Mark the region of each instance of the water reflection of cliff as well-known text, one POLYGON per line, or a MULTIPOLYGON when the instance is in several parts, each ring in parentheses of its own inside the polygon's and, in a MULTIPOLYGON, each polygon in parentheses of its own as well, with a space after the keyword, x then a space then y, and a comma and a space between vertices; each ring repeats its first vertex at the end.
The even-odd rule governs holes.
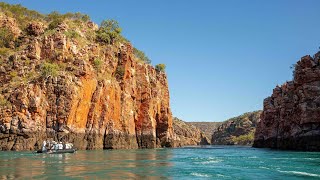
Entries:
POLYGON ((116 179, 160 179, 158 178, 165 179, 169 177, 168 173, 171 166, 170 160, 172 157, 172 150, 168 149, 150 149, 146 150, 123 150, 89 151, 80 151, 74 154, 58 154, 54 155, 21 153, 6 153, 10 154, 4 159, 0 153, 0 179, 15 179, 48 178, 61 178, 72 177, 76 178, 101 179, 109 178, 116 179))

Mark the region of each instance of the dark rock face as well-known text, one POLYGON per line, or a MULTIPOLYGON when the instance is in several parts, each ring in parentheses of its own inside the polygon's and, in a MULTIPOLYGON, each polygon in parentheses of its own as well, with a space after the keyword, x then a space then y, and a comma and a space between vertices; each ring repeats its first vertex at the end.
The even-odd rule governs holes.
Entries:
POLYGON ((320 68, 319 57, 320 53, 319 52, 313 56, 315 57, 305 56, 296 64, 294 74, 294 80, 286 83, 281 86, 277 86, 273 91, 272 95, 264 100, 264 107, 260 122, 258 123, 255 135, 254 147, 263 147, 281 149, 301 150, 310 151, 320 151, 320 68))
POLYGON ((253 111, 255 112, 243 113, 245 114, 230 119, 224 122, 214 130, 212 135, 211 144, 216 145, 252 145, 254 137, 254 133, 256 126, 256 124, 259 119, 261 112, 262 111, 253 111))

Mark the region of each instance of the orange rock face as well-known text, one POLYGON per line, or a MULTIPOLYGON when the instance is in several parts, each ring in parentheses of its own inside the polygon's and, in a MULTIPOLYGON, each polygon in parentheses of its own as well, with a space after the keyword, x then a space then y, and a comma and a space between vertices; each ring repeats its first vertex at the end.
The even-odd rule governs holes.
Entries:
POLYGON ((6 88, 1 90, 5 103, 0 108, 0 150, 32 150, 40 148, 42 141, 48 139, 71 142, 79 149, 104 149, 172 147, 174 137, 172 123, 172 115, 170 110, 167 77, 163 72, 158 72, 150 65, 138 62, 135 58, 130 44, 110 45, 102 46, 91 42, 81 46, 76 40, 66 37, 62 30, 57 29, 56 34, 42 35, 42 25, 34 24, 28 29, 30 36, 20 37, 26 45, 9 57, 1 56, 1 60, 7 63, 1 64, 0 71, 1 86, 6 88), (48 61, 59 65, 59 74, 55 76, 51 75, 43 76, 43 62, 48 61), (19 76, 27 78, 22 84, 20 77, 11 77, 15 71, 19 76), (29 72, 36 72, 32 78, 27 79, 29 72), (100 64, 97 68, 94 62, 99 60, 100 64), (20 80, 15 82, 16 78, 20 80))
POLYGON ((255 136, 254 147, 266 147, 282 149, 289 149, 319 151, 320 149, 320 65, 319 61, 320 53, 316 53, 314 57, 309 56, 305 56, 296 64, 294 74, 294 80, 286 83, 279 87, 279 86, 274 89, 272 95, 264 100, 264 108, 261 116, 261 120, 257 126, 255 136))

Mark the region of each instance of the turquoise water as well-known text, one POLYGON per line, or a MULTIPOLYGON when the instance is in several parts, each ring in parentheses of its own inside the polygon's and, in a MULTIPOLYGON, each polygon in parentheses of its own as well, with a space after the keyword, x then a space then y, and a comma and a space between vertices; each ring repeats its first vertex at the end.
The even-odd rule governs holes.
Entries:
POLYGON ((247 147, 225 146, 208 146, 204 147, 194 147, 174 149, 157 149, 135 150, 113 150, 79 151, 74 154, 59 154, 55 155, 35 154, 28 152, 0 152, 0 179, 320 179, 320 152, 305 152, 277 151, 265 149, 258 149, 247 147))

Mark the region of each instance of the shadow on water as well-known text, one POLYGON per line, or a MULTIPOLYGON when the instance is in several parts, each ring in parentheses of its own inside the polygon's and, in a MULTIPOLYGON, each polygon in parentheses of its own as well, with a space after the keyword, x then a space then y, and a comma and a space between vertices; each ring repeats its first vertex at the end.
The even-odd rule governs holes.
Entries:
POLYGON ((107 178, 116 179, 128 179, 163 178, 167 177, 168 168, 172 167, 172 163, 168 160, 172 157, 172 151, 167 149, 154 149, 150 150, 108 150, 86 151, 79 151, 74 154, 34 154, 27 152, 0 152, 0 179, 37 179, 50 178, 54 179, 59 178, 86 178, 90 179, 94 178, 103 179, 107 178))

